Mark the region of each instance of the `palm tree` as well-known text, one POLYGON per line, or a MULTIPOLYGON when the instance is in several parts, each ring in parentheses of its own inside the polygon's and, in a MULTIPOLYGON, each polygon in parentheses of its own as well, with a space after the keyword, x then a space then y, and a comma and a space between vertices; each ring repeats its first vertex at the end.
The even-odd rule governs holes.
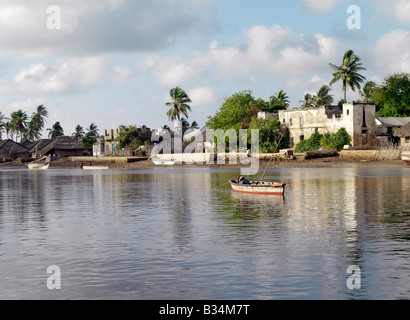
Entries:
POLYGON ((8 118, 0 111, 0 141, 2 138, 2 134, 5 130, 6 132, 6 126, 8 118))
POLYGON ((161 126, 161 129, 164 130, 170 131, 170 130, 169 126, 165 124, 166 125, 161 126))
POLYGON ((44 119, 48 117, 48 112, 46 109, 43 105, 38 105, 35 113, 33 111, 31 119, 33 123, 32 126, 34 132, 33 134, 36 139, 39 139, 41 136, 40 132, 43 130, 46 120, 44 119))
POLYGON ((10 138, 12 141, 13 139, 13 131, 11 121, 7 121, 4 126, 7 137, 8 140, 10 138))
POLYGON ((299 103, 301 103, 301 107, 304 108, 310 108, 314 106, 314 102, 312 94, 306 93, 303 100, 300 100, 299 103))
POLYGON ((366 78, 357 72, 363 70, 367 70, 362 66, 361 59, 357 56, 356 56, 353 50, 349 50, 344 54, 342 63, 339 67, 331 63, 328 65, 334 70, 333 77, 330 83, 330 86, 340 80, 342 81, 342 92, 344 95, 344 101, 347 101, 346 94, 347 88, 350 87, 354 92, 356 88, 360 90, 360 85, 366 78))
POLYGON ((177 86, 177 87, 170 89, 170 95, 173 100, 164 104, 171 108, 167 111, 167 115, 170 121, 178 120, 181 129, 182 129, 181 118, 181 114, 187 118, 188 118, 188 111, 191 111, 191 107, 187 104, 192 102, 191 100, 184 90, 177 86))
POLYGON ((313 97, 313 101, 315 105, 315 107, 330 105, 333 103, 333 96, 329 94, 330 89, 331 90, 329 86, 325 85, 323 85, 316 93, 313 97))
POLYGON ((97 137, 98 135, 99 130, 97 126, 93 123, 92 122, 88 128, 86 128, 87 132, 86 135, 92 137, 97 137))
POLYGON ((47 131, 49 131, 49 135, 48 133, 49 138, 55 138, 59 136, 63 136, 64 135, 64 131, 60 124, 60 122, 55 122, 57 123, 53 124, 52 128, 48 128, 47 131))
POLYGON ((274 95, 270 97, 270 104, 272 108, 272 110, 286 110, 289 106, 289 98, 284 90, 281 89, 274 95))
POLYGON ((20 142, 22 139, 24 131, 25 132, 27 125, 28 117, 26 113, 20 109, 19 110, 11 113, 11 120, 10 120, 13 132, 16 133, 16 138, 17 140, 17 135, 20 134, 20 142))
POLYGON ((82 138, 85 134, 84 130, 82 126, 78 124, 75 129, 75 132, 72 133, 72 137, 73 136, 77 138, 82 138))
POLYGON ((190 126, 190 129, 199 129, 199 126, 197 122, 195 121, 193 121, 190 126))
POLYGON ((374 81, 370 81, 366 82, 362 90, 359 92, 362 97, 364 98, 364 102, 366 103, 369 101, 370 97, 374 91, 377 85, 376 84, 374 81))

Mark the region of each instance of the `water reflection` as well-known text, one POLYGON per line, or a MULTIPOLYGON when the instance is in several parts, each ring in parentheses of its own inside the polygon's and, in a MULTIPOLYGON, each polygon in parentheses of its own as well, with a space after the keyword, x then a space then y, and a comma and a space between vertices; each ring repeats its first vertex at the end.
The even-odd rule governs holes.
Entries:
POLYGON ((348 168, 344 169, 270 169, 265 179, 286 182, 285 197, 234 193, 225 182, 239 174, 233 169, 160 169, 141 171, 110 170, 101 172, 56 169, 43 171, 13 170, 0 170, 0 274, 0 298, 75 298, 201 299, 386 298, 404 297, 409 294, 410 268, 410 169, 371 169, 348 168), (56 295, 45 287, 46 266, 58 264, 65 274, 62 290, 56 295), (361 267, 363 288, 356 292, 346 288, 346 269, 350 264, 361 267))

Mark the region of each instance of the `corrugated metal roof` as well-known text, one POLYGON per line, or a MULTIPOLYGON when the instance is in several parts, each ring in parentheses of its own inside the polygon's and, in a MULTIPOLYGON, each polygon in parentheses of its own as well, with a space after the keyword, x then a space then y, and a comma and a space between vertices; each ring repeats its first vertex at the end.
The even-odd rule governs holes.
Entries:
POLYGON ((410 123, 410 117, 377 117, 378 120, 386 127, 400 127, 406 125, 409 121, 410 123))

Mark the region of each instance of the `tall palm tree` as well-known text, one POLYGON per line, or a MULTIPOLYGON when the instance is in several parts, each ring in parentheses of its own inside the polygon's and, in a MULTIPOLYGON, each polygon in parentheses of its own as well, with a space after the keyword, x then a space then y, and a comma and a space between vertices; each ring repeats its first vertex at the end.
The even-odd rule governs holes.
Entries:
POLYGON ((342 63, 339 67, 331 63, 328 65, 334 70, 333 77, 330 83, 330 86, 340 80, 342 81, 342 92, 344 95, 344 101, 347 102, 346 94, 347 88, 350 87, 354 92, 356 88, 360 90, 360 83, 363 83, 366 78, 363 75, 359 74, 359 71, 366 70, 362 65, 361 60, 358 56, 356 56, 353 50, 348 50, 343 57, 342 63))
POLYGON ((45 120, 48 116, 48 112, 46 108, 42 105, 38 105, 35 113, 34 111, 31 117, 31 118, 33 122, 33 125, 37 132, 36 133, 36 137, 38 140, 39 136, 39 133, 43 130, 46 120, 45 120))
POLYGON ((286 110, 289 106, 289 98, 284 90, 280 89, 277 93, 270 97, 270 103, 272 110, 286 110))
POLYGON ((2 133, 6 131, 6 126, 8 118, 0 111, 0 141, 2 138, 2 133))
POLYGON ((75 129, 75 132, 72 133, 72 137, 73 136, 77 138, 82 138, 85 134, 84 130, 82 126, 78 124, 75 129))
POLYGON ((86 135, 92 137, 97 137, 98 135, 99 130, 97 126, 93 123, 92 122, 88 128, 86 128, 87 132, 86 135))
POLYGON ((301 103, 301 107, 304 108, 310 108, 314 106, 314 100, 312 95, 308 93, 306 93, 303 100, 300 100, 299 103, 301 103))
POLYGON ((369 101, 370 97, 375 89, 377 85, 376 84, 374 81, 370 81, 366 82, 362 90, 359 92, 362 97, 364 98, 364 102, 366 103, 369 101))
POLYGON ((16 111, 11 113, 11 117, 10 121, 12 126, 12 131, 17 134, 16 135, 16 140, 18 135, 19 133, 20 135, 20 141, 21 141, 23 137, 23 133, 24 133, 27 126, 28 118, 27 113, 21 110, 23 109, 20 109, 16 111))
POLYGON ((191 107, 187 104, 192 102, 188 95, 184 90, 177 86, 177 87, 170 89, 170 95, 173 100, 164 104, 171 108, 167 111, 167 115, 170 121, 178 120, 178 124, 179 124, 182 132, 181 116, 188 118, 188 111, 191 111, 191 107))
POLYGON ((55 122, 57 123, 53 124, 52 128, 48 128, 47 131, 49 131, 49 135, 48 133, 49 138, 55 138, 59 136, 63 136, 64 135, 64 131, 60 124, 60 122, 55 122))
POLYGON ((13 130, 12 126, 11 121, 7 121, 4 126, 7 138, 7 139, 11 138, 9 139, 13 140, 13 130))
POLYGON ((333 96, 329 94, 330 90, 331 90, 329 86, 325 85, 323 85, 316 93, 313 97, 313 101, 315 105, 315 107, 330 105, 333 103, 333 96))

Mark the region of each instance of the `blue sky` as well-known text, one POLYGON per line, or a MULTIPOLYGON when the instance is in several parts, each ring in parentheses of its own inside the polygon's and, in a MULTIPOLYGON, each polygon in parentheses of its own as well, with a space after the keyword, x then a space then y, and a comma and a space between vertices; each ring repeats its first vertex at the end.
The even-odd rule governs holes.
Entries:
MULTIPOLYGON (((39 104, 45 105, 49 112, 46 128, 59 120, 66 134, 70 135, 78 123, 85 128, 94 123, 102 130, 123 125, 146 125, 154 129, 166 124, 172 127, 166 116, 165 102, 169 101, 169 90, 177 85, 182 87, 192 99, 189 120, 204 125, 208 117, 215 113, 226 97, 243 90, 251 90, 254 96, 265 99, 282 89, 286 91, 293 107, 297 107, 306 92, 313 93, 332 79, 329 63, 340 64, 344 52, 352 48, 363 60, 366 78, 381 83, 386 76, 399 72, 410 72, 410 0, 364 0, 352 2, 347 0, 292 0, 288 1, 256 0, 164 0, 142 1, 118 0, 63 1, 35 0, 0 0, 0 111, 8 117, 13 110, 22 109, 30 115, 39 104), (346 22, 351 15, 346 12, 350 4, 360 7, 361 29, 350 30, 346 22), (61 17, 61 28, 51 29, 49 23, 53 24, 61 17), (57 5, 61 12, 46 10, 52 5, 57 5)), ((331 90, 336 102, 342 98, 341 84, 335 84, 331 90)), ((348 92, 348 100, 353 101, 359 97, 357 93, 348 92)))

